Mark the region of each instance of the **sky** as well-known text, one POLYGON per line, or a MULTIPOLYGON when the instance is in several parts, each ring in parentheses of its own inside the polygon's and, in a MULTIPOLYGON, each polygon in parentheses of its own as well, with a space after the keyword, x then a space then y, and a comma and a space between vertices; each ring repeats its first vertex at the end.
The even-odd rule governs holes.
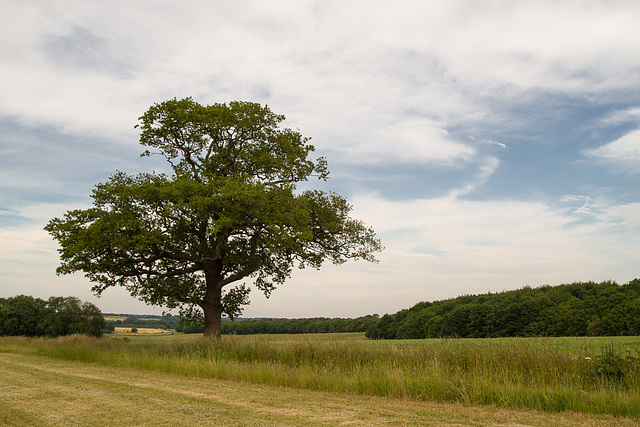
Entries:
POLYGON ((132 174, 166 169, 159 156, 141 159, 137 120, 153 103, 189 97, 203 104, 241 100, 261 103, 287 118, 283 125, 312 138, 318 156, 326 156, 331 174, 328 182, 309 181, 304 187, 339 192, 353 205, 353 216, 373 227, 385 248, 376 264, 360 261, 314 270, 298 270, 267 299, 254 289, 245 317, 350 317, 397 312, 414 304, 459 296, 573 282, 612 280, 624 285, 640 275, 640 1, 474 1, 333 1, 132 1, 0 0, 0 298, 23 294, 46 299, 51 296, 76 296, 110 313, 161 314, 163 308, 146 306, 122 289, 110 288, 98 299, 90 292, 91 284, 81 273, 57 277, 58 245, 43 229, 47 222, 71 209, 91 207, 90 191, 117 170, 132 174))

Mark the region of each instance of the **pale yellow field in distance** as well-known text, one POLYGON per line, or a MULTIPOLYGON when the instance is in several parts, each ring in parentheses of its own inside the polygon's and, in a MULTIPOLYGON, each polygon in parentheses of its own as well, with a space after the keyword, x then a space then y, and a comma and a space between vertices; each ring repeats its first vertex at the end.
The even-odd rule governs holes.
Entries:
POLYGON ((117 320, 123 321, 127 319, 129 317, 125 316, 103 316, 106 321, 119 321, 117 320))
MULTIPOLYGON (((137 328, 137 333, 140 334, 169 334, 173 331, 158 328, 137 328)), ((131 333, 131 328, 127 327, 115 327, 115 332, 118 333, 131 333)))

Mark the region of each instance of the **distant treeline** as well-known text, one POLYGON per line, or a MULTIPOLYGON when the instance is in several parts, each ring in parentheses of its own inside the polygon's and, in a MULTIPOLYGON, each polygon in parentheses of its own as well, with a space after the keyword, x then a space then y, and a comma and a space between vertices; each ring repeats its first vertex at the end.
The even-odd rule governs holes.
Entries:
POLYGON ((123 314, 117 315, 108 313, 104 316, 114 316, 127 317, 122 320, 106 320, 107 330, 112 331, 117 327, 133 328, 131 327, 140 328, 148 328, 173 329, 177 329, 181 327, 180 322, 180 318, 176 316, 165 317, 152 315, 135 315, 123 314))
POLYGON ((466 296, 434 302, 422 302, 393 314, 385 315, 367 329, 365 336, 375 339, 412 339, 446 337, 470 337, 474 338, 528 336, 599 336, 640 335, 640 280, 636 279, 622 286, 610 281, 599 283, 590 282, 533 288, 527 287, 513 291, 466 296))
POLYGON ((367 315, 367 316, 356 318, 328 318, 272 319, 254 319, 235 321, 224 321, 222 324, 222 333, 243 335, 254 334, 293 334, 316 333, 360 332, 364 332, 372 325, 378 321, 378 315, 367 315))
POLYGON ((54 337, 72 334, 84 334, 92 336, 101 336, 105 327, 105 321, 99 309, 93 304, 86 302, 82 303, 77 297, 51 297, 47 300, 23 295, 7 298, 0 298, 0 336, 27 336, 31 337, 40 336, 54 337))
POLYGON ((193 324, 186 324, 182 322, 179 316, 168 316, 168 317, 153 315, 139 315, 106 313, 105 316, 110 317, 124 317, 124 319, 112 320, 106 320, 106 327, 107 331, 114 331, 116 327, 133 328, 156 328, 168 330, 175 330, 176 332, 191 333, 203 333, 204 329, 203 325, 193 324))
MULTIPOLYGON (((222 326, 222 334, 229 334, 245 335, 254 334, 291 334, 314 333, 364 332, 378 320, 378 315, 370 315, 354 319, 348 318, 305 318, 297 319, 275 318, 263 318, 253 319, 239 318, 234 321, 223 319, 222 326)), ((116 327, 157 328, 172 329, 178 332, 188 333, 202 333, 204 329, 202 325, 181 323, 178 316, 167 317, 127 315, 120 315, 127 318, 120 320, 107 320, 107 330, 112 330, 116 327)), ((117 316, 112 313, 105 316, 117 316)))

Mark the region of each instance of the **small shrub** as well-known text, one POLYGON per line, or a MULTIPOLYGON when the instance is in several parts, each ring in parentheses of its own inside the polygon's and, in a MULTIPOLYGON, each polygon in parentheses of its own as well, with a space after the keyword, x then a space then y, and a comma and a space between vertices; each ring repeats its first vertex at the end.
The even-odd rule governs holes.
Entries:
POLYGON ((630 374, 636 371, 640 366, 640 358, 637 354, 632 354, 631 350, 627 350, 627 356, 625 357, 616 352, 612 345, 601 347, 601 356, 596 356, 596 361, 592 373, 595 377, 610 381, 620 382, 630 374))

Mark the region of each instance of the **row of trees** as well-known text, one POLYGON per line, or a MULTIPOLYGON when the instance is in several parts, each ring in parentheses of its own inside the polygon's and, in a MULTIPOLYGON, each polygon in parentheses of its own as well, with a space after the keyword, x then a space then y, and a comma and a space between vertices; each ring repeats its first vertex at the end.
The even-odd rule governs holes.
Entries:
POLYGON ((527 287, 513 291, 475 295, 468 295, 442 301, 417 303, 414 307, 381 317, 376 323, 370 326, 366 333, 367 337, 377 339, 402 339, 448 337, 475 337, 548 336, 591 336, 640 335, 640 280, 636 279, 622 286, 610 281, 599 283, 589 282, 534 288, 527 287))
POLYGON ((7 298, 0 298, 0 336, 44 336, 53 337, 74 334, 83 334, 100 337, 105 327, 105 321, 98 307, 88 302, 82 303, 77 297, 51 297, 47 300, 23 295, 7 298))
MULTIPOLYGON (((292 319, 280 318, 236 319, 232 321, 226 318, 222 323, 222 334, 235 334, 239 335, 260 334, 286 334, 319 333, 360 332, 365 332, 372 325, 378 321, 379 316, 375 314, 356 318, 306 318, 292 319)), ((106 330, 112 331, 117 327, 140 328, 154 328, 173 329, 177 332, 190 333, 204 333, 204 328, 203 324, 184 322, 178 316, 160 317, 149 317, 127 315, 124 319, 106 321, 106 330)))
POLYGON ((368 315, 354 319, 346 318, 324 318, 280 319, 254 319, 222 323, 222 333, 243 335, 252 334, 290 334, 313 333, 366 332, 370 327, 378 321, 378 315, 368 315))

